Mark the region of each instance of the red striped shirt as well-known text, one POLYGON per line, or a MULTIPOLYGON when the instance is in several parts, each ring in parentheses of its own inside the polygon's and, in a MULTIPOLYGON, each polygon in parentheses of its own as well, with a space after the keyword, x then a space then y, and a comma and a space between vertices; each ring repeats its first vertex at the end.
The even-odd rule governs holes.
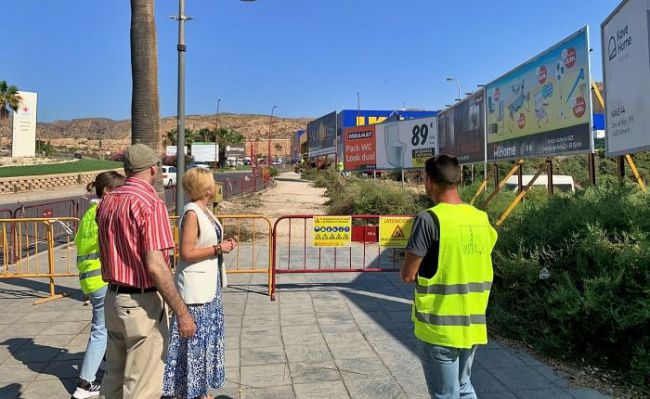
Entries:
POLYGON ((105 196, 100 203, 96 217, 99 229, 100 256, 102 267, 102 275, 104 280, 111 283, 139 288, 149 288, 154 286, 154 282, 147 273, 145 264, 146 254, 151 251, 162 250, 168 265, 169 263, 169 249, 174 247, 170 223, 165 204, 157 195, 153 187, 146 182, 136 178, 128 178, 123 186, 116 189, 105 196))

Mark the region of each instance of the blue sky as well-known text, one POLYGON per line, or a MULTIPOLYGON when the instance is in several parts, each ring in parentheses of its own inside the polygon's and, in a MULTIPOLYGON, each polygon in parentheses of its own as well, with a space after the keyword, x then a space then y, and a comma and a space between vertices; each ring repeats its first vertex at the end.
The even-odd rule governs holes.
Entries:
MULTIPOLYGON (((217 98, 221 98, 220 112, 269 114, 273 105, 278 105, 275 115, 316 117, 341 108, 356 108, 358 91, 363 109, 394 109, 403 107, 429 109, 441 109, 457 96, 457 85, 444 79, 451 74, 460 80, 463 92, 474 91, 477 84, 487 83, 586 25, 590 26, 592 77, 601 80, 600 24, 617 5, 619 0, 547 0, 543 2, 508 0, 487 1, 483 0, 259 0, 249 3, 233 0, 187 0, 186 13, 195 19, 187 23, 187 114, 216 113, 217 98)), ((131 85, 129 36, 130 14, 129 1, 71 0, 60 1, 28 0, 15 1, 2 0, 4 37, 0 62, 0 78, 24 90, 39 92, 39 121, 89 117, 130 118, 131 85)), ((156 0, 156 17, 158 40, 160 105, 162 117, 176 115, 177 25, 169 17, 177 12, 178 2, 173 0, 156 0)))

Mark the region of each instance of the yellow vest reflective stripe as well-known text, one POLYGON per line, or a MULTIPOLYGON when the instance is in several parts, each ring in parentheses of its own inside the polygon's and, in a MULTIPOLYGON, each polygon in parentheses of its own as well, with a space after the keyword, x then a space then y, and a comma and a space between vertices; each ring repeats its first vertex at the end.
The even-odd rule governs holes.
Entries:
POLYGON ((469 205, 454 205, 441 203, 429 210, 437 218, 440 234, 438 261, 435 275, 431 278, 417 277, 412 315, 415 326, 415 334, 418 339, 431 344, 460 348, 469 348, 474 345, 487 343, 487 334, 485 313, 487 306, 493 275, 491 253, 497 238, 497 234, 490 224, 486 214, 469 205))
POLYGON ((101 274, 101 265, 99 257, 98 232, 98 227, 95 220, 97 208, 97 204, 93 202, 81 221, 79 228, 75 237, 75 242, 77 249, 77 267, 79 271, 80 286, 84 293, 89 293, 108 285, 103 280, 101 274))

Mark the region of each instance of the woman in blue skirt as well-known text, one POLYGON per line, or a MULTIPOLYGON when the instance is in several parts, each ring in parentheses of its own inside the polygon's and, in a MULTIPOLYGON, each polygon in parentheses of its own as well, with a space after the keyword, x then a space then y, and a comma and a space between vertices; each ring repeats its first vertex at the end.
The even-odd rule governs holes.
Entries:
POLYGON ((222 387, 225 381, 224 362, 224 320, 221 296, 221 288, 226 286, 225 270, 222 259, 222 255, 231 251, 238 245, 234 238, 223 240, 223 227, 206 206, 212 199, 216 190, 213 176, 208 170, 200 168, 192 168, 183 176, 182 185, 191 202, 186 205, 180 219, 181 235, 181 244, 180 259, 175 279, 177 287, 197 325, 196 335, 189 337, 180 336, 175 315, 172 319, 164 377, 163 395, 180 398, 211 398, 209 390, 222 387))

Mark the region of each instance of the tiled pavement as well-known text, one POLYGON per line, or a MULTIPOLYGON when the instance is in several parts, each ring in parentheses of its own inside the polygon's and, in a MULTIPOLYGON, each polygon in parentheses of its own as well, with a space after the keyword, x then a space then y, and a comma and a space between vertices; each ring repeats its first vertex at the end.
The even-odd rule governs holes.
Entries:
MULTIPOLYGON (((276 302, 270 302, 266 290, 264 275, 230 275, 230 285, 223 296, 226 318, 226 386, 213 393, 223 398, 427 398, 423 374, 415 351, 409 316, 410 288, 399 282, 396 273, 341 273, 337 274, 279 275, 280 289, 276 302)), ((0 280, 0 398, 68 398, 76 380, 88 334, 91 311, 82 305, 75 278, 56 279, 60 290, 71 293, 70 297, 35 306, 32 301, 48 292, 44 280, 0 280)), ((472 380, 480 398, 601 398, 606 397, 590 389, 572 387, 566 378, 526 353, 519 352, 494 341, 477 351, 472 380)))

